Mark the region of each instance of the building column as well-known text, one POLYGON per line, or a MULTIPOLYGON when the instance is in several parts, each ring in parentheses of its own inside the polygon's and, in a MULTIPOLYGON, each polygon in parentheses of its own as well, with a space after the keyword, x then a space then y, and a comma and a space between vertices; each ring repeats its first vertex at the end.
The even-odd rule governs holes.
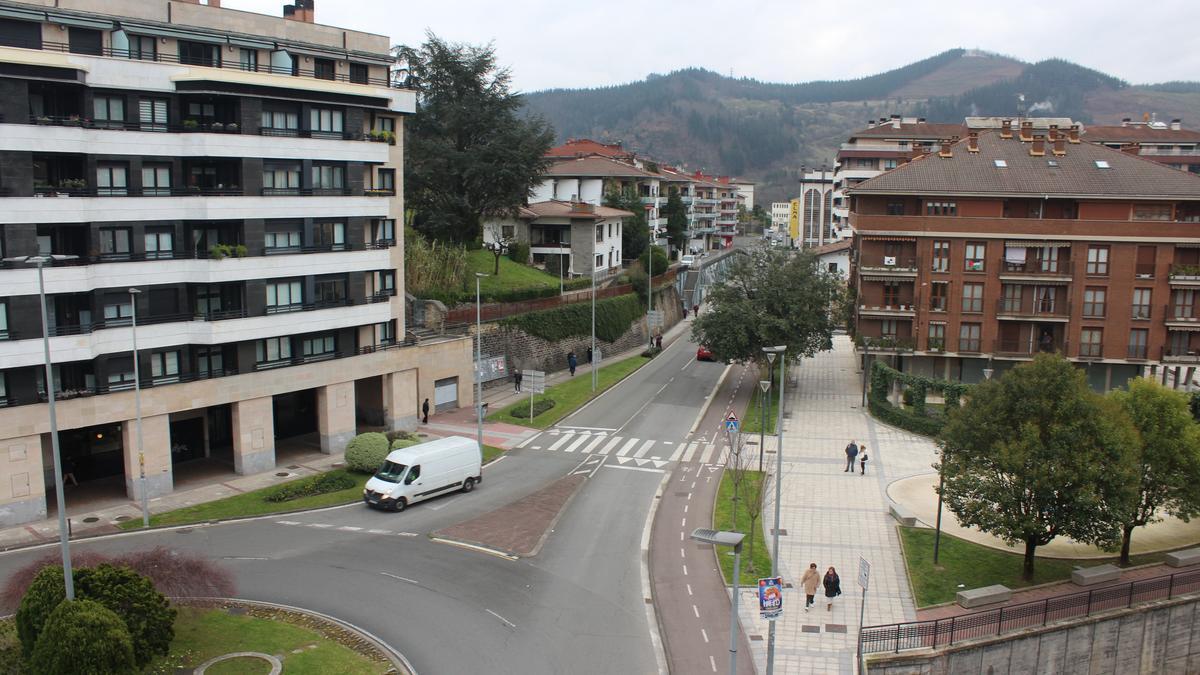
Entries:
POLYGON ((1112 388, 1112 364, 1106 364, 1105 369, 1105 374, 1104 393, 1108 393, 1112 388))
POLYGON ((273 469, 275 465, 275 454, 272 397, 268 396, 260 398, 241 401, 232 404, 233 449, 235 472, 242 475, 259 473, 273 469))
MULTIPOLYGON (((414 431, 420 420, 421 401, 418 395, 418 372, 415 368, 409 370, 390 373, 382 375, 383 397, 383 404, 385 411, 385 425, 389 431, 414 431)), ((431 410, 434 405, 431 400, 431 410)))
POLYGON ((344 451, 347 444, 354 438, 357 429, 356 425, 354 381, 321 386, 317 390, 317 406, 318 428, 321 451, 326 454, 344 451))
POLYGON ((0 440, 0 475, 5 477, 0 483, 0 525, 13 525, 45 519, 47 511, 41 435, 31 435, 0 440))
MULTIPOLYGON (((172 463, 169 415, 161 414, 142 418, 143 440, 142 453, 144 457, 147 495, 151 498, 171 493, 173 489, 173 470, 172 463)), ((126 420, 122 425, 122 442, 124 461, 124 472, 127 494, 131 500, 141 500, 141 468, 139 464, 138 437, 136 420, 126 420)))

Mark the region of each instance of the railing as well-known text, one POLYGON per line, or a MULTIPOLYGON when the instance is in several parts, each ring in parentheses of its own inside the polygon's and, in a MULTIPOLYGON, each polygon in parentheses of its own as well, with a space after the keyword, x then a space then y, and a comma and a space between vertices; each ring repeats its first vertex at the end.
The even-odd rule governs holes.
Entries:
POLYGON ((1135 263, 1135 277, 1141 279, 1147 279, 1154 278, 1156 269, 1156 265, 1153 263, 1135 263))
POLYGON ((1050 353, 1061 352, 1065 354, 1067 349, 1067 342, 1056 340, 1045 342, 1038 340, 1006 340, 996 339, 994 343, 993 353, 1000 355, 1031 356, 1040 353, 1050 353))
POLYGON ((998 268, 1001 274, 1041 275, 1059 277, 1065 276, 1070 277, 1073 273, 1073 260, 1046 260, 1030 259, 1020 264, 1008 263, 1001 256, 998 268))
POLYGON ((1164 313, 1165 321, 1169 322, 1190 323, 1200 323, 1200 316, 1197 316, 1196 311, 1193 305, 1179 305, 1169 304, 1164 306, 1164 313))
POLYGON ((343 187, 324 188, 322 187, 313 188, 285 187, 286 188, 266 187, 261 189, 262 196, 342 196, 352 194, 351 189, 347 186, 343 187))
POLYGON ((1200 354, 1195 350, 1186 349, 1181 352, 1177 352, 1168 346, 1161 347, 1161 360, 1165 362, 1180 363, 1200 363, 1200 354))
POLYGON ((156 187, 146 188, 124 187, 69 187, 35 186, 33 192, 35 197, 158 197, 181 196, 245 196, 245 191, 235 185, 228 187, 156 187))
POLYGON ((1193 570, 1119 585, 1048 598, 1041 600, 940 619, 864 627, 858 637, 862 653, 899 652, 903 650, 933 648, 952 645, 963 640, 992 637, 1008 632, 1046 625, 1050 622, 1088 616, 1098 612, 1131 607, 1136 603, 1167 599, 1200 590, 1200 570, 1193 570))
POLYGON ((859 264, 862 272, 879 273, 897 272, 908 273, 914 273, 918 272, 919 260, 914 256, 893 256, 871 255, 865 257, 859 264), (889 264, 889 259, 894 261, 889 264))
POLYGON ((1065 319, 1071 317, 1071 305, 1070 301, 1060 300, 1048 301, 1036 298, 1025 298, 1017 299, 1000 299, 996 301, 996 316, 1044 317, 1065 319))
POLYGON ((391 197, 396 195, 396 191, 395 188, 365 188, 363 192, 364 196, 385 197, 391 197))
MULTIPOLYGON (((188 372, 165 376, 142 378, 140 384, 142 388, 147 388, 219 378, 238 374, 238 370, 230 368, 197 372, 188 372)), ((108 385, 98 385, 91 387, 74 388, 56 391, 55 400, 60 401, 130 390, 134 390, 134 381, 130 380, 108 385)), ((45 403, 48 399, 44 390, 37 392, 36 400, 20 401, 21 404, 40 402, 45 403)))
POLYGON ((1163 148, 1152 146, 1140 146, 1138 154, 1145 156, 1200 156, 1200 148, 1163 148))
POLYGON ((240 134, 242 130, 239 124, 233 121, 225 122, 188 122, 166 123, 144 122, 139 119, 123 120, 99 120, 78 115, 59 116, 31 115, 25 120, 29 124, 44 126, 63 126, 102 130, 191 133, 207 133, 240 134))

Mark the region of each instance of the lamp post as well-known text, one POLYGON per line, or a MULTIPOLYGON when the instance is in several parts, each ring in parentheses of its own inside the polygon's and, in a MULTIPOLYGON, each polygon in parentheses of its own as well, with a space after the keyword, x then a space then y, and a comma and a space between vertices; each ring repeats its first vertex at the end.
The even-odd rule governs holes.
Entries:
POLYGON ((862 336, 862 341, 864 349, 863 364, 862 395, 862 399, 861 406, 865 408, 867 404, 867 395, 869 375, 869 367, 870 363, 869 356, 870 338, 866 336, 862 336))
POLYGON ((8 258, 4 261, 32 263, 37 266, 40 311, 42 327, 46 391, 47 395, 49 424, 50 428, 60 542, 66 598, 73 601, 75 597, 69 538, 67 527, 61 456, 55 404, 55 384, 50 352, 48 317, 43 269, 44 263, 78 259, 76 255, 39 255, 8 258))
POLYGON ((648 274, 647 287, 648 303, 647 326, 647 335, 650 347, 654 346, 654 340, 652 324, 653 306, 653 275, 652 271, 653 267, 653 236, 651 235, 650 245, 647 249, 647 262, 648 274))
POLYGON ((763 470, 763 459, 765 435, 765 412, 770 403, 764 400, 771 387, 770 379, 767 380, 761 380, 759 384, 761 392, 760 400, 761 420, 760 424, 759 463, 758 470, 761 474, 763 470))
POLYGON ((139 467, 140 500, 143 519, 143 526, 148 528, 150 523, 149 516, 144 455, 143 431, 141 406, 140 368, 136 336, 137 330, 137 297, 142 292, 137 288, 128 288, 131 302, 132 332, 132 343, 135 390, 135 409, 139 467))
POLYGON ((481 320, 480 283, 481 279, 490 275, 476 272, 476 335, 476 361, 475 368, 477 423, 477 440, 481 453, 483 449, 483 433, 482 429, 483 415, 482 386, 482 368, 481 345, 482 338, 481 329, 481 320))
POLYGON ((742 542, 745 535, 741 533, 700 528, 696 528, 689 537, 696 541, 721 546, 731 546, 734 550, 733 591, 732 595, 730 625, 730 675, 736 675, 738 620, 738 600, 740 576, 740 557, 742 549, 742 542))
MULTIPOLYGON (((943 448, 942 455, 942 461, 939 465, 938 501, 935 528, 935 540, 933 558, 933 564, 937 565, 939 560, 941 527, 943 507, 944 467, 945 456, 949 448, 943 448)), ((990 380, 994 372, 991 367, 991 360, 989 359, 989 367, 983 370, 985 379, 990 380)))
MULTIPOLYGON (((772 347, 764 347, 763 350, 767 356, 769 364, 773 365, 777 355, 780 362, 780 386, 779 409, 777 415, 777 423, 778 433, 776 474, 775 478, 773 547, 772 560, 772 577, 778 576, 779 552, 780 512, 783 444, 783 437, 782 412, 785 388, 786 345, 772 347)), ((767 653, 767 674, 772 675, 774 664, 775 635, 776 621, 772 620, 769 625, 767 653)))

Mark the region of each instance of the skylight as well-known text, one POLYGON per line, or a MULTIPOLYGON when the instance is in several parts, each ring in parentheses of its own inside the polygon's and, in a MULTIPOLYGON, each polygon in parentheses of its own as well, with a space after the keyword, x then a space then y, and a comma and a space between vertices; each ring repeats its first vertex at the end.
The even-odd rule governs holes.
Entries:
POLYGON ((1098 169, 1107 169, 1112 168, 1107 160, 1095 160, 1095 164, 1098 169))
POLYGON ((1008 166, 1006 160, 1002 159, 995 159, 994 162, 995 167, 1000 168, 1005 168, 1008 166))
POLYGON ((1056 167, 1060 166, 1058 161, 1053 159, 1048 159, 1047 163, 1049 167, 1056 167))

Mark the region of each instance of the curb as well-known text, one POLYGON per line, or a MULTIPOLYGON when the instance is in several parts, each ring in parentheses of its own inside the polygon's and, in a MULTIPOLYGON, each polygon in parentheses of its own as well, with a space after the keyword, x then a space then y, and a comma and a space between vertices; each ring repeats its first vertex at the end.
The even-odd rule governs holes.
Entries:
POLYGON ((703 419, 712 403, 716 393, 720 388, 731 370, 733 364, 728 364, 713 389, 712 389, 688 433, 689 436, 694 433, 703 419))
POLYGON ((660 673, 671 673, 666 656, 665 633, 656 607, 656 600, 650 576, 650 561, 652 553, 650 544, 655 524, 657 511, 667 487, 674 473, 665 473, 658 487, 644 526, 641 541, 641 579, 644 597, 650 600, 646 605, 649 631, 660 673))

